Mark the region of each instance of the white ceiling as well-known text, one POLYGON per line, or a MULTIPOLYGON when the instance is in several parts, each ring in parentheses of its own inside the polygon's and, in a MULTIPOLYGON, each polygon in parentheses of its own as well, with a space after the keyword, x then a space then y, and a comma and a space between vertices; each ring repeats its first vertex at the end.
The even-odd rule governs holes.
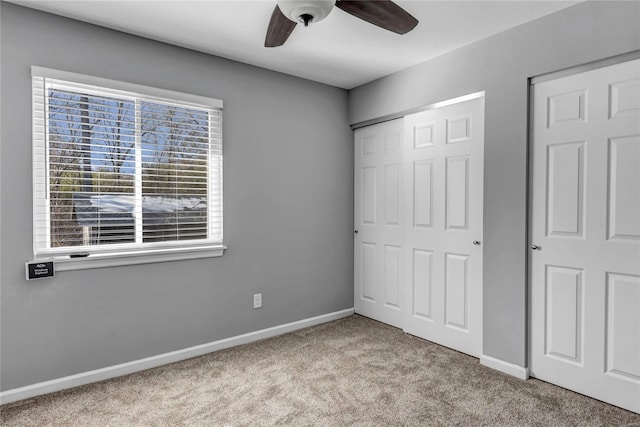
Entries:
POLYGON ((578 1, 425 1, 397 0, 396 2, 419 20, 418 26, 408 34, 401 36, 376 27, 335 8, 326 19, 306 28, 299 24, 285 45, 277 48, 263 48, 266 29, 276 2, 272 0, 249 1, 243 0, 228 1, 216 0, 189 1, 161 0, 151 1, 135 0, 8 0, 14 3, 96 24, 134 34, 347 89, 360 85, 508 29, 536 19, 572 5, 578 1))

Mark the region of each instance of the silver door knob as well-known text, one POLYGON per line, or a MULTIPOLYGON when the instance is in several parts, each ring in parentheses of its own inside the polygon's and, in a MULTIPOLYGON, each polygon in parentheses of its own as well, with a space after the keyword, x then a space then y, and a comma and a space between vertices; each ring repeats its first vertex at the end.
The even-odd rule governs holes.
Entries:
POLYGON ((540 247, 536 245, 532 245, 531 248, 533 250, 538 250, 542 249, 540 247))
POLYGON ((473 245, 479 245, 482 243, 479 241, 475 240, 471 243, 473 243, 473 245))

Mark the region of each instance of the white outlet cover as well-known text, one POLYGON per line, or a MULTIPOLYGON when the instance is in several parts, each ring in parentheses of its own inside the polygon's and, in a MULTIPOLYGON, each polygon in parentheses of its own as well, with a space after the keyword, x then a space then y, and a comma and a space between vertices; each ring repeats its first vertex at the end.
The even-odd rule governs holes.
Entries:
POLYGON ((256 308, 261 308, 262 306, 262 295, 261 293, 259 294, 254 294, 253 299, 253 307, 256 308))

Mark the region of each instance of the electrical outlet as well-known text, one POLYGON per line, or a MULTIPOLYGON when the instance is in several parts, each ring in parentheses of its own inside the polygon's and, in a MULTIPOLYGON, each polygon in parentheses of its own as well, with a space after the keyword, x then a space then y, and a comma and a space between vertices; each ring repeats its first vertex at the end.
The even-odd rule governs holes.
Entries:
POLYGON ((261 293, 257 294, 254 294, 253 297, 253 307, 254 309, 263 307, 262 306, 262 294, 261 293))

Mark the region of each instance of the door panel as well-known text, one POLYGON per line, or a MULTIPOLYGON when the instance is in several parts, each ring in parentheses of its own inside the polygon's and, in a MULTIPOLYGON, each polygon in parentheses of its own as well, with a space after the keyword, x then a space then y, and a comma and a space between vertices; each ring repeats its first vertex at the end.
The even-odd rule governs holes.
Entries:
POLYGON ((370 166, 361 168, 361 188, 360 193, 362 196, 362 200, 361 204, 362 208, 362 216, 361 218, 362 224, 375 225, 376 223, 376 195, 377 191, 376 178, 376 166, 370 166))
POLYGON ((403 199, 403 173, 402 156, 403 120, 399 119, 355 130, 355 207, 354 224, 357 231, 355 235, 355 292, 354 304, 355 312, 398 327, 402 326, 402 305, 401 288, 404 278, 403 265, 404 261, 402 203, 403 199))
POLYGON ((401 180, 401 165, 399 164, 384 165, 384 178, 385 182, 384 195, 384 207, 385 225, 390 226, 400 226, 400 208, 399 203, 401 180))
POLYGON ((390 245, 385 245, 384 250, 384 304, 399 310, 400 304, 400 257, 401 247, 390 245))
POLYGON ((530 288, 531 320, 530 368, 533 376, 640 413, 640 97, 640 60, 636 60, 536 84, 532 91, 532 177, 530 288))
POLYGON ((409 255, 405 269, 411 276, 408 280, 408 290, 405 294, 406 306, 412 308, 404 312, 404 328, 406 332, 475 356, 481 355, 482 331, 482 215, 484 115, 484 97, 411 115, 405 117, 405 180, 408 194, 413 196, 407 199, 405 213, 407 228, 405 248, 409 255))
POLYGON ((412 316, 429 321, 433 321, 432 312, 432 278, 431 269, 433 252, 427 250, 413 249, 413 254, 412 265, 413 269, 412 284, 412 296, 411 296, 413 307, 412 316))
POLYGON ((413 224, 415 228, 432 227, 432 192, 433 170, 433 160, 421 160, 414 162, 413 184, 412 186, 413 190, 413 224))
POLYGON ((640 276, 613 274, 607 274, 607 314, 606 318, 607 322, 606 334, 607 338, 607 367, 606 372, 609 374, 620 375, 632 381, 640 381, 640 338, 640 312, 637 307, 640 300, 640 276))
POLYGON ((609 239, 623 239, 640 240, 640 201, 640 167, 634 160, 640 158, 640 136, 613 138, 609 140, 609 180, 608 235, 609 239))
POLYGON ((448 157, 446 160, 446 185, 445 189, 446 207, 446 229, 455 229, 466 230, 468 227, 468 180, 468 156, 460 156, 458 157, 448 157))
POLYGON ((362 242, 360 254, 361 258, 361 299, 375 303, 377 294, 376 290, 377 286, 376 255, 376 243, 362 242))
POLYGON ((547 211, 548 234, 557 236, 574 237, 583 237, 584 209, 584 165, 585 141, 572 143, 548 144, 548 182, 549 188, 548 192, 547 211))
POLYGON ((573 268, 554 266, 547 266, 545 291, 547 308, 545 338, 545 350, 547 354, 577 363, 582 363, 582 320, 584 312, 583 301, 583 270, 573 268))
POLYGON ((454 327, 468 332, 468 265, 469 257, 464 255, 452 254, 445 254, 445 326, 454 327))

